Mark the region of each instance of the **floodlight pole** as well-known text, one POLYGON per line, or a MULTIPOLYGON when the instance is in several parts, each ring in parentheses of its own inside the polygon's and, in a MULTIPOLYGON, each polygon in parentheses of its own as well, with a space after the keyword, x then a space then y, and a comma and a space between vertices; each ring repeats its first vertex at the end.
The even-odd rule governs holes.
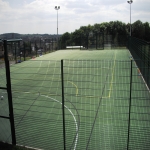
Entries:
POLYGON ((55 6, 55 10, 57 10, 57 50, 58 48, 58 11, 60 8, 60 6, 55 6))
POLYGON ((131 1, 127 1, 130 5, 130 37, 131 35, 131 5, 133 2, 133 0, 129 0, 131 1))

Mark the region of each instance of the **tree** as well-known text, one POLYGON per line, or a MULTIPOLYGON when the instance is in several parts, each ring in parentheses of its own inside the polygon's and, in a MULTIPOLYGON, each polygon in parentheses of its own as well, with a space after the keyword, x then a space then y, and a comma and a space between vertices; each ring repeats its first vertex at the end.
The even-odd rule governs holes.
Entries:
MULTIPOLYGON (((129 36, 130 28, 130 23, 126 24, 120 21, 112 21, 108 22, 104 22, 99 24, 97 23, 93 25, 81 26, 80 28, 75 30, 74 32, 70 33, 67 32, 62 35, 61 39, 62 47, 64 48, 68 45, 80 45, 80 44, 82 40, 82 45, 87 45, 88 48, 88 43, 90 43, 93 39, 89 37, 89 34, 92 30, 92 32, 94 35, 94 36, 101 32, 102 33, 103 33, 106 35, 112 35, 112 42, 117 43, 119 43, 126 42, 127 36, 128 34, 129 36)), ((150 27, 148 22, 143 23, 139 20, 138 20, 132 24, 132 36, 142 39, 147 40, 145 41, 150 41, 150 27)))
POLYGON ((74 30, 76 31, 72 33, 72 43, 73 41, 72 45, 76 45, 80 46, 81 42, 81 34, 83 33, 81 29, 77 30, 74 30))
POLYGON ((143 23, 139 20, 138 20, 132 24, 132 36, 136 37, 137 38, 144 39, 145 33, 145 28, 143 23))
POLYGON ((144 40, 145 40, 150 42, 150 27, 148 22, 146 22, 143 24, 145 29, 145 33, 144 40))
POLYGON ((62 50, 63 49, 66 48, 67 45, 71 45, 71 34, 67 32, 63 34, 60 39, 61 45, 62 50))

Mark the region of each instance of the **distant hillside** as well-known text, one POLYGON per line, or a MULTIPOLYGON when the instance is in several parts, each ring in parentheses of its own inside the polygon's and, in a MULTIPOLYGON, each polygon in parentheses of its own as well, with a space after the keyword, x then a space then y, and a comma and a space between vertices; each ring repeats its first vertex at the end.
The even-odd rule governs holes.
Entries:
MULTIPOLYGON (((19 38, 26 39, 41 38, 57 38, 57 35, 56 34, 50 35, 52 34, 26 34, 12 33, 5 33, 0 35, 0 39, 14 39, 19 38)), ((61 35, 58 35, 59 38, 61 35)))
POLYGON ((7 39, 20 38, 21 35, 17 33, 4 33, 6 34, 1 34, 0 37, 2 39, 7 39))

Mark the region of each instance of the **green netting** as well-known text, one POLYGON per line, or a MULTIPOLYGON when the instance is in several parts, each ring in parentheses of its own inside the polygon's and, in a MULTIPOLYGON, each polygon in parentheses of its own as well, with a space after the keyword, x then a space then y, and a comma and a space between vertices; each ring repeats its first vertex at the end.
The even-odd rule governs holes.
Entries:
POLYGON ((128 47, 131 53, 136 61, 136 65, 137 65, 140 71, 141 72, 144 79, 149 87, 150 89, 150 77, 149 79, 150 73, 150 43, 147 42, 133 37, 129 37, 129 40, 128 47))
MULTIPOLYGON (((137 67, 133 63, 133 69, 130 64, 134 62, 126 61, 119 61, 115 60, 115 53, 113 61, 71 61, 64 60, 64 70, 65 78, 64 76, 65 86, 65 99, 71 102, 69 108, 72 112, 69 117, 66 114, 66 121, 67 123, 71 116, 75 115, 77 119, 74 123, 77 129, 76 130, 77 133, 75 137, 74 145, 78 149, 119 149, 127 149, 128 131, 129 133, 129 149, 142 149, 143 145, 132 146, 141 139, 143 140, 148 140, 149 136, 148 135, 150 129, 148 116, 146 117, 147 109, 145 109, 144 102, 149 100, 150 96, 149 90, 143 81, 142 77, 138 75, 137 67), (129 110, 130 106, 129 103, 130 99, 131 69, 133 72, 133 82, 131 102, 131 114, 130 127, 129 124, 129 110), (147 125, 144 130, 148 133, 143 133, 143 126, 145 125, 145 121, 147 125), (137 106, 137 101, 143 101, 137 106), (147 117, 142 123, 141 119, 147 117), (143 134, 147 137, 142 137, 143 134), (141 111, 140 113, 139 108, 141 111)), ((71 132, 73 128, 69 128, 71 125, 68 127, 66 126, 67 131, 69 132, 66 137, 66 143, 69 143, 70 137, 75 135, 71 132)), ((146 147, 150 146, 148 142, 146 142, 146 147)), ((68 150, 70 148, 68 144, 67 146, 68 150)))
MULTIPOLYGON (((64 145, 62 107, 62 90, 61 69, 64 71, 63 77, 64 85, 64 95, 65 101, 64 105, 65 115, 65 121, 66 149, 95 149, 112 150, 129 149, 134 150, 149 149, 150 127, 149 111, 150 105, 149 101, 150 97, 149 90, 142 75, 140 74, 135 61, 130 59, 130 54, 128 50, 121 51, 119 50, 92 51, 69 51, 57 51, 54 53, 48 54, 43 57, 39 57, 22 63, 11 65, 10 69, 11 73, 12 92, 14 111, 15 125, 17 144, 44 149, 63 149, 64 145), (62 68, 60 59, 64 59, 62 68), (132 84, 132 89, 130 88, 132 84)), ((3 140, 7 139, 11 136, 7 135, 3 140)), ((2 138, 2 134, 0 134, 1 140, 2 138)))
POLYGON ((6 142, 11 143, 12 139, 11 141, 11 136, 10 123, 9 119, 3 118, 5 117, 9 117, 9 110, 8 101, 7 90, 3 88, 6 88, 6 72, 5 63, 3 59, 1 59, 0 62, 0 141, 2 141, 6 142))

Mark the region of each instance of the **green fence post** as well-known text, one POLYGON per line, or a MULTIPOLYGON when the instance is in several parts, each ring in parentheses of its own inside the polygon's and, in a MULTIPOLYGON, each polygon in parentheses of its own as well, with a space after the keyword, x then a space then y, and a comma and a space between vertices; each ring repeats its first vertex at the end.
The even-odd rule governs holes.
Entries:
POLYGON ((24 62, 25 60, 25 55, 26 51, 25 46, 25 42, 23 42, 24 52, 24 62))
POLYGON ((14 43, 15 45, 15 63, 17 63, 16 51, 16 42, 14 43))
POLYGON ((50 38, 49 40, 49 54, 50 52, 50 38))
POLYGON ((88 50, 88 45, 89 37, 87 33, 86 37, 87 35, 87 48, 88 50))
POLYGON ((129 102, 129 110, 128 123, 128 131, 127 144, 127 150, 129 150, 129 146, 130 136, 130 126, 131 112, 131 107, 132 93, 132 68, 133 70, 132 65, 133 67, 132 63, 133 64, 131 59, 131 63, 130 68, 131 66, 130 71, 130 89, 129 102))
POLYGON ((52 53, 53 51, 53 37, 52 39, 52 53))
POLYGON ((148 56, 148 72, 147 77, 148 75, 147 80, 147 84, 150 89, 150 44, 149 42, 148 54, 147 58, 148 56))
POLYGON ((60 51, 62 48, 62 39, 60 37, 60 51))
POLYGON ((104 49, 104 30, 103 33, 103 44, 102 42, 103 46, 103 51, 104 49))
POLYGON ((37 58, 37 50, 36 39, 35 41, 35 46, 36 56, 37 58))
POLYGON ((81 33, 80 35, 80 51, 81 49, 82 44, 81 39, 81 33))
POLYGON ((65 109, 64 98, 65 100, 64 95, 64 78, 63 74, 64 76, 63 67, 63 60, 61 60, 61 76, 62 90, 62 113, 63 117, 62 115, 63 119, 63 136, 64 146, 64 150, 66 150, 66 137, 65 132, 66 134, 65 127, 65 109))
POLYGON ((16 139, 15 128, 14 119, 13 106, 12 99, 11 84, 10 73, 10 69, 8 57, 7 46, 7 40, 4 40, 4 55, 5 59, 6 75, 7 86, 8 100, 9 110, 10 122, 11 128, 12 144, 15 145, 16 145, 16 139))
POLYGON ((96 51, 97 49, 97 42, 98 44, 97 39, 98 41, 97 34, 97 30, 96 33, 96 51))

